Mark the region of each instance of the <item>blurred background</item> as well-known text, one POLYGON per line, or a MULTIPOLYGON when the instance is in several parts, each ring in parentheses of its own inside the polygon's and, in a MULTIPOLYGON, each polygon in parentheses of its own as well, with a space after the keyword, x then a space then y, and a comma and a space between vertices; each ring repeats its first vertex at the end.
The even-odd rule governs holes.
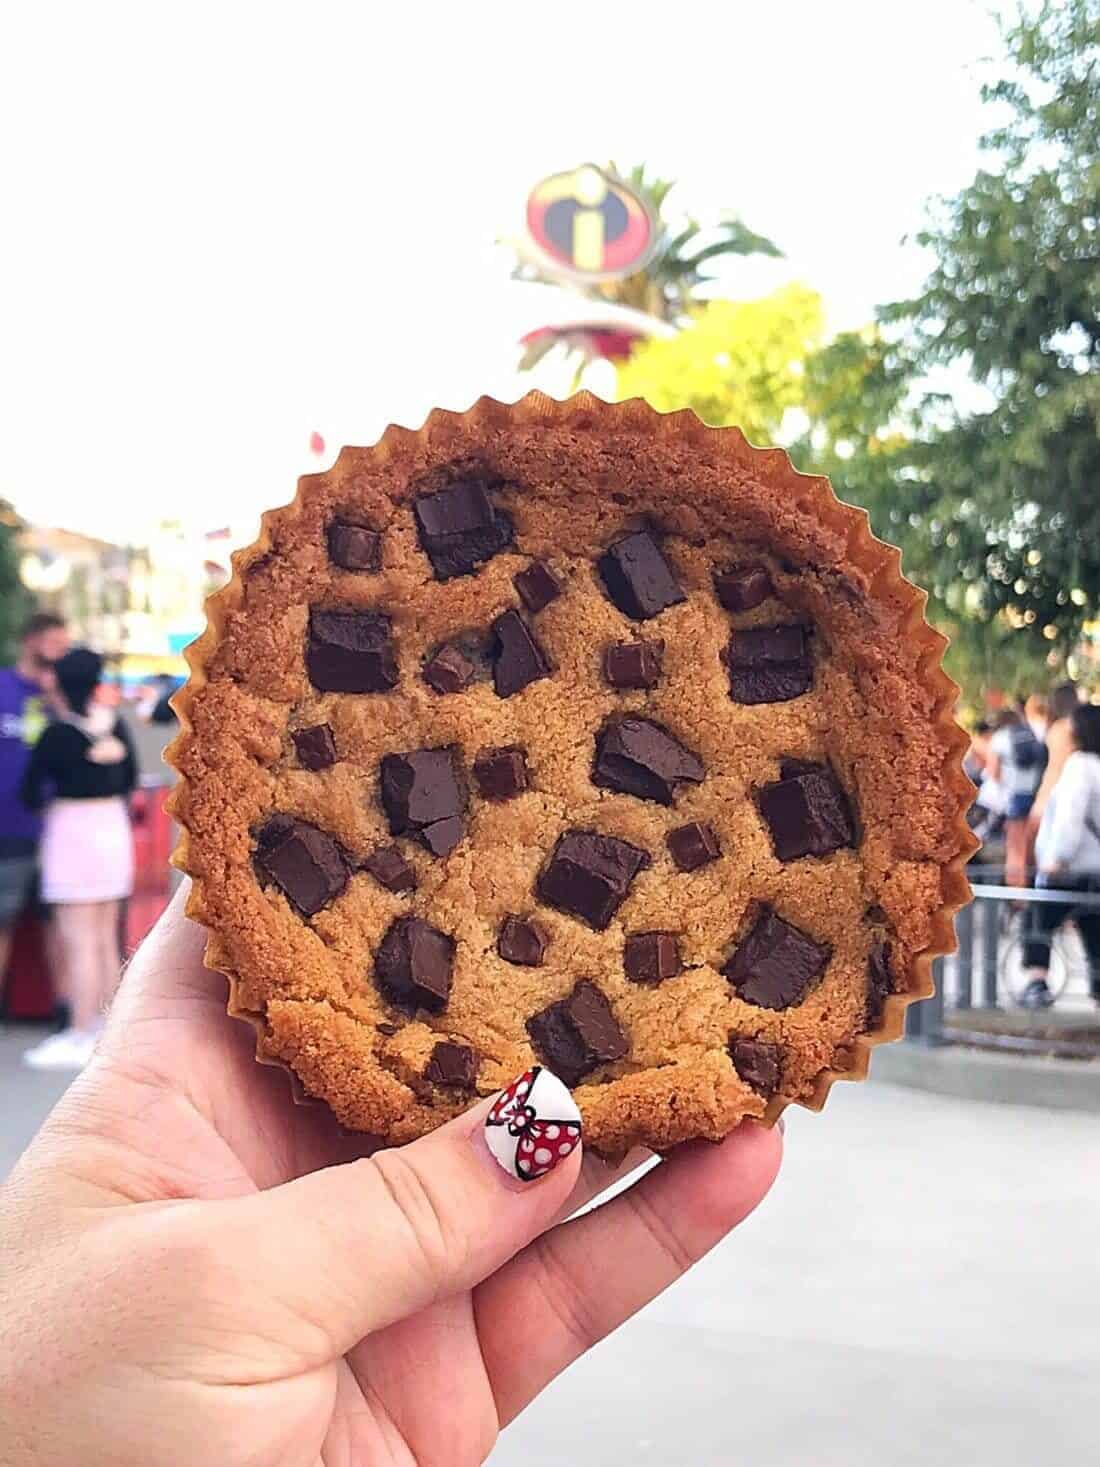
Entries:
MULTIPOLYGON (((174 730, 165 699, 186 674, 181 651, 203 626, 202 599, 227 579, 230 551, 254 538, 258 515, 348 444, 371 443, 391 420, 416 427, 431 408, 579 387, 740 426, 863 506, 928 594, 975 741, 970 770, 990 782, 975 819, 985 840, 959 958, 941 967, 941 998, 915 1012, 909 1041, 882 1055, 872 1086, 834 1096, 825 1118, 794 1117, 787 1181, 758 1217, 693 1278, 567 1378, 500 1445, 497 1463, 1040 1464, 1093 1440, 1100 1157, 1100 1023, 1081 925, 1088 894, 1054 940, 1046 1001, 1030 1004, 1025 946, 1035 857, 989 745, 1001 728, 1028 727, 1041 746, 1060 717, 1048 694, 1069 681, 1083 704, 1100 688, 1100 1, 777 4, 479 6, 42 4, 0 13, 0 650, 17 663, 28 616, 48 612, 107 658, 109 692, 138 748, 134 891, 121 916, 127 948, 146 932, 170 894, 163 746, 174 730)), ((41 914, 29 903, 14 925, 0 1030, 0 1176, 69 1076, 22 1067, 19 1055, 58 1011, 41 914)))

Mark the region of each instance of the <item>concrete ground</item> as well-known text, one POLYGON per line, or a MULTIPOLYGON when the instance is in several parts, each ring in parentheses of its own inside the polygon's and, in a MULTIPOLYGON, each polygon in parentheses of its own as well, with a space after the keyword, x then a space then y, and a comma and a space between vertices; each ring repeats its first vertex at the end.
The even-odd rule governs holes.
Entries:
MULTIPOLYGON (((1100 1359, 1100 1140, 1095 1116, 949 1099, 874 1083, 835 1088, 824 1116, 789 1113, 785 1174, 759 1213, 682 1283, 564 1376, 501 1440, 491 1467, 960 1467, 1038 1467, 1096 1459, 1096 1377, 1100 1359)), ((24 1145, 62 1086, 17 1065, 25 1034, 0 1034, 0 1175, 24 1145)))

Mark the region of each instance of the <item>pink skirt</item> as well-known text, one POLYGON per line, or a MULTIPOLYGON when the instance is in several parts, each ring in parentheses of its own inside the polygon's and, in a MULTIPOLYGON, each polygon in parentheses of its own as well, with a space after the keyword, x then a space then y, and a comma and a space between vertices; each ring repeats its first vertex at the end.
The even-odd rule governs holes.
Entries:
POLYGON ((134 872, 132 833, 126 801, 120 797, 83 800, 54 799, 47 810, 40 852, 42 899, 47 905, 115 901, 132 895, 134 872))

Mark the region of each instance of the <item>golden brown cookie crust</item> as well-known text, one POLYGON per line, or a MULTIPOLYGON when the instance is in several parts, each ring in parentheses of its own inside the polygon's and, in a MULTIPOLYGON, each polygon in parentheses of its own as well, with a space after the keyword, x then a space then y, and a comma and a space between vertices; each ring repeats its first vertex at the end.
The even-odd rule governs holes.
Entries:
POLYGON ((930 958, 952 947, 951 915, 968 898, 963 865, 974 845, 964 819, 971 791, 960 766, 965 739, 950 717, 956 690, 939 668, 944 641, 923 622, 924 596, 901 578, 898 552, 871 538, 864 512, 839 504, 825 480, 794 473, 784 452, 749 448, 739 431, 705 429, 692 414, 659 415, 639 402, 610 406, 584 393, 562 404, 535 393, 512 407, 483 398, 467 415, 434 412, 419 434, 391 427, 374 449, 345 449, 330 471, 302 479, 294 504, 265 516, 260 542, 235 556, 233 582, 210 602, 208 630, 191 651, 192 680, 178 701, 183 729, 170 754, 182 778, 173 805, 184 832, 177 863, 194 878, 188 912, 212 931, 207 962, 230 976, 230 1009, 255 1023, 259 1055, 285 1065, 348 1126, 401 1143, 460 1112, 475 1097, 423 1078, 433 1046, 441 1038, 472 1046, 480 1056, 476 1093, 493 1093, 536 1060, 525 1021, 588 977, 604 992, 630 1045, 625 1058, 596 1068, 575 1090, 589 1146, 612 1155, 640 1142, 661 1149, 695 1136, 718 1139, 746 1116, 774 1119, 791 1100, 819 1108, 834 1078, 863 1078, 870 1046, 899 1035, 907 1002, 931 992, 930 958), (442 860, 407 838, 398 842, 418 881, 416 892, 391 892, 360 870, 331 904, 307 920, 255 872, 255 832, 275 810, 330 831, 356 862, 393 841, 377 793, 382 754, 457 744, 468 772, 480 749, 518 744, 526 750, 530 789, 501 804, 470 795, 464 839, 442 860), (423 682, 422 663, 435 646, 520 604, 512 580, 534 557, 551 566, 563 593, 529 619, 555 670, 507 699, 485 681, 442 695, 423 682), (786 757, 831 763, 858 810, 858 845, 823 857, 779 862, 753 797, 786 757), (534 883, 559 835, 569 828, 593 828, 641 846, 653 856, 603 933, 535 900, 534 883), (680 788, 672 808, 594 786, 591 775, 595 733, 609 714, 628 711, 657 720, 704 760, 705 779, 680 788), (720 970, 760 902, 833 950, 824 978, 797 1006, 775 1011, 743 1002, 720 970), (439 582, 417 538, 412 499, 463 478, 484 479, 515 522, 515 541, 469 575, 439 582), (400 678, 393 692, 350 695, 318 692, 305 673, 308 608, 382 610, 392 618, 400 678), (732 629, 787 622, 813 624, 814 688, 789 703, 735 704, 722 655, 732 629), (396 1011, 372 981, 372 956, 393 918, 413 913, 456 940, 451 997, 442 1013, 396 1011), (650 521, 687 596, 646 623, 631 622, 609 599, 594 569, 597 554, 650 521), (606 645, 638 636, 664 640, 662 675, 653 690, 613 689, 601 671, 606 645), (624 933, 674 930, 685 971, 657 985, 629 982, 623 971, 624 933), (730 564, 768 566, 776 595, 749 611, 730 614, 714 597, 713 571, 730 564), (370 527, 383 537, 379 572, 344 571, 331 563, 326 533, 334 517, 370 527), (550 940, 543 967, 506 964, 495 951, 498 926, 508 913, 533 916, 550 940), (741 1080, 728 1053, 731 1036, 778 1044, 783 1077, 773 1098, 741 1080), (698 819, 718 833, 721 858, 690 873, 675 869, 664 842, 668 830, 698 819), (874 1032, 865 1034, 871 949, 886 939, 893 993, 874 1032), (338 762, 318 772, 301 766, 291 732, 319 723, 332 727, 338 762))

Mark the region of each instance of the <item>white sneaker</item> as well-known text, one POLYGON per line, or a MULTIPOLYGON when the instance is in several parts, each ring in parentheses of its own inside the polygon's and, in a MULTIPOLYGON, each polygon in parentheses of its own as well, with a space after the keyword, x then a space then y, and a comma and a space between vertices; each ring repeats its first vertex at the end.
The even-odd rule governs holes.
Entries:
POLYGON ((96 1033, 69 1028, 47 1038, 23 1054, 23 1063, 35 1070, 82 1070, 91 1058, 97 1039, 96 1033))

